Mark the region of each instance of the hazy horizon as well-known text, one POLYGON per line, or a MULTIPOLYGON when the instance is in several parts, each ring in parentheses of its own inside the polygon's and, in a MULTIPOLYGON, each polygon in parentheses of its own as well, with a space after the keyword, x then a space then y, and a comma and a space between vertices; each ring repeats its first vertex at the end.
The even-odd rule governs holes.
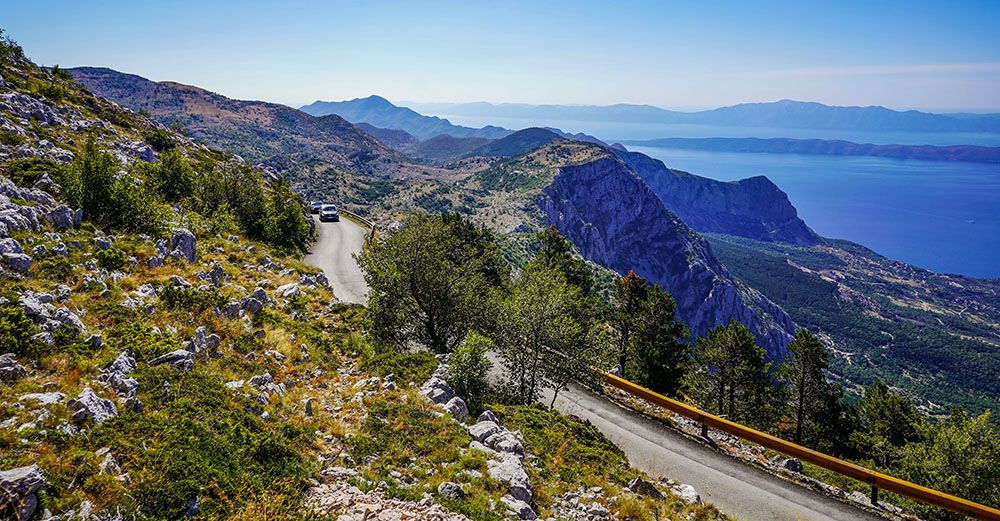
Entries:
POLYGON ((318 100, 343 100, 377 94, 396 101, 465 103, 486 100, 498 103, 605 105, 632 103, 687 110, 784 99, 814 101, 830 105, 871 105, 936 112, 1000 112, 1000 39, 996 35, 1000 3, 968 0, 946 4, 892 0, 872 5, 857 0, 822 6, 776 1, 761 3, 723 2, 708 9, 696 3, 513 2, 502 5, 457 2, 413 3, 395 1, 333 4, 316 0, 281 3, 180 0, 172 3, 111 1, 96 4, 43 0, 7 5, 1 25, 40 64, 65 66, 103 66, 160 81, 167 80, 199 86, 232 98, 267 100, 297 107, 318 100))

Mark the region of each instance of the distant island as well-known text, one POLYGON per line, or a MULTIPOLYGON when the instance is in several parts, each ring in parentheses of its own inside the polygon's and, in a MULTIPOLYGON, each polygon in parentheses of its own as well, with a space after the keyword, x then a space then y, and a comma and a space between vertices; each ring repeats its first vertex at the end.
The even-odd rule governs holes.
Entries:
POLYGON ((852 156, 862 156, 939 161, 954 161, 988 163, 1000 163, 1000 147, 993 147, 966 145, 944 146, 891 144, 887 145, 863 144, 839 140, 773 138, 662 138, 649 140, 630 140, 621 142, 625 145, 727 152, 738 152, 852 156))

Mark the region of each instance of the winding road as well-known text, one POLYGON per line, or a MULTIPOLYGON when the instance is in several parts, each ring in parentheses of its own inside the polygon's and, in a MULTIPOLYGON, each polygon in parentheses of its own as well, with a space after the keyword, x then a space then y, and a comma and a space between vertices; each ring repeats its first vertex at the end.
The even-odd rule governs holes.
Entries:
MULTIPOLYGON (((881 518, 860 509, 765 472, 694 441, 668 428, 662 424, 631 411, 587 390, 575 386, 560 393, 555 405, 559 411, 588 420, 610 440, 624 451, 632 465, 654 477, 668 477, 694 486, 705 501, 713 504, 729 515, 743 521, 875 521, 881 518)), ((361 251, 367 232, 366 228, 348 219, 335 223, 317 223, 318 239, 305 261, 322 269, 331 282, 335 295, 347 302, 366 303, 367 287, 353 255, 361 251)), ((549 403, 552 394, 546 393, 542 403, 549 403)))
POLYGON ((335 296, 344 302, 350 303, 367 304, 368 288, 363 275, 353 255, 361 252, 369 229, 350 219, 343 216, 339 222, 320 222, 317 217, 313 216, 316 225, 317 239, 304 259, 306 263, 321 269, 329 280, 335 296))

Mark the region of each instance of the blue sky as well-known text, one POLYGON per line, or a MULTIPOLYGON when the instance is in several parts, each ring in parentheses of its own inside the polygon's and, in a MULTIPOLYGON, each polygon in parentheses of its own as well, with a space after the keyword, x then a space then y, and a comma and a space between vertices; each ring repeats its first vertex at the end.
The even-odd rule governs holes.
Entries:
POLYGON ((647 103, 670 108, 699 108, 786 98, 849 105, 878 104, 900 109, 1000 111, 1000 0, 932 2, 918 0, 814 2, 740 1, 663 2, 560 1, 422 2, 371 1, 351 3, 308 1, 261 2, 163 1, 66 1, 31 0, 5 3, 0 23, 39 64, 106 66, 155 79, 193 84, 236 98, 270 100, 297 106, 317 99, 336 100, 379 94, 393 100, 590 104, 647 103))

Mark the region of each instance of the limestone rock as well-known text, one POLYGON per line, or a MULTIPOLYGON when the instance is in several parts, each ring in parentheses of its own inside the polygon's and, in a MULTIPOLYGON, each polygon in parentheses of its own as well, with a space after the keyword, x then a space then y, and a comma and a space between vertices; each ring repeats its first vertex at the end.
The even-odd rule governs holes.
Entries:
POLYGON ((87 387, 76 398, 69 400, 67 406, 71 412, 73 421, 79 425, 89 420, 99 424, 117 415, 117 409, 112 401, 98 397, 91 388, 87 387))
POLYGON ((442 482, 437 489, 438 495, 445 499, 453 501, 458 501, 462 499, 467 495, 461 485, 451 482, 442 482))
POLYGON ((11 382, 27 375, 27 371, 22 365, 18 363, 14 354, 12 353, 7 353, 0 356, 0 382, 11 382))
POLYGON ((180 257, 189 262, 195 262, 197 257, 196 250, 196 239, 193 233, 186 229, 175 229, 171 236, 169 248, 171 252, 180 252, 180 257))
POLYGON ((168 364, 178 369, 188 371, 192 370, 194 365, 194 353, 183 349, 179 349, 155 358, 149 361, 149 366, 154 366, 164 364, 168 364))
POLYGON ((8 504, 12 505, 13 521, 27 521, 33 516, 38 505, 36 493, 46 485, 46 481, 42 471, 36 464, 24 467, 16 468, 10 470, 0 471, 0 510, 6 510, 8 504))

